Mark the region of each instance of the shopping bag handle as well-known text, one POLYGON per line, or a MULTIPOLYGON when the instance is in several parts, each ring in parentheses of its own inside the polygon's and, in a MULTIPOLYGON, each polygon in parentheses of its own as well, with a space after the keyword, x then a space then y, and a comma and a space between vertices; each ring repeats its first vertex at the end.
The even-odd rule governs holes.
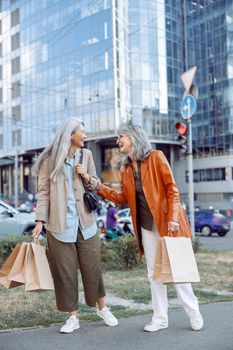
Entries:
POLYGON ((33 243, 41 245, 40 244, 39 238, 33 238, 32 241, 33 239, 33 243))
POLYGON ((183 235, 179 234, 179 230, 171 231, 173 230, 168 229, 168 231, 166 232, 168 232, 167 236, 176 238, 177 237, 183 237, 181 236, 183 235), (175 232, 176 232, 178 233, 174 235, 175 232))

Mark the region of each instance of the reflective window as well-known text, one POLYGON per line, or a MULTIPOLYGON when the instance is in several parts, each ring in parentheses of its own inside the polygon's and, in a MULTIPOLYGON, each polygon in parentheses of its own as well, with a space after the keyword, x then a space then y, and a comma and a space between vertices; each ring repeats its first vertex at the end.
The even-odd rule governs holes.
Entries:
POLYGON ((3 134, 0 134, 0 149, 3 149, 3 134))
POLYGON ((19 9, 14 10, 16 11, 11 12, 11 27, 13 27, 19 24, 20 20, 19 9))
POLYGON ((17 106, 12 107, 12 119, 13 121, 17 121, 21 120, 21 106, 19 105, 17 106))
POLYGON ((11 73, 12 75, 16 74, 20 72, 20 57, 17 57, 11 61, 11 73))
POLYGON ((13 83, 12 84, 11 91, 12 95, 12 99, 19 97, 21 93, 21 88, 20 81, 18 81, 13 83))
POLYGON ((13 35, 12 34, 11 41, 11 51, 13 51, 19 48, 20 46, 20 35, 21 34, 17 33, 13 35))
POLYGON ((12 145, 13 147, 21 145, 22 142, 21 137, 21 130, 14 130, 12 133, 12 145))

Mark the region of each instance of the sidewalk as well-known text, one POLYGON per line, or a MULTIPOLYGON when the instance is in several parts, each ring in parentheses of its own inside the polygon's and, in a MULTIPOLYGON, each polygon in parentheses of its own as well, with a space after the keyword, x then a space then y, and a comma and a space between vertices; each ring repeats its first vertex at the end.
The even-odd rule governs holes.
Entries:
POLYGON ((201 310, 204 320, 204 327, 202 331, 196 332, 191 330, 188 320, 182 308, 169 310, 169 318, 170 324, 168 329, 153 333, 147 333, 143 331, 143 326, 150 321, 150 315, 136 316, 128 318, 120 319, 118 327, 110 328, 104 325, 103 321, 88 323, 81 323, 80 329, 69 335, 59 334, 60 325, 53 325, 49 327, 40 327, 29 329, 0 332, 0 350, 67 350, 71 349, 80 350, 172 350, 233 350, 233 302, 224 302, 205 305, 201 305, 201 310))

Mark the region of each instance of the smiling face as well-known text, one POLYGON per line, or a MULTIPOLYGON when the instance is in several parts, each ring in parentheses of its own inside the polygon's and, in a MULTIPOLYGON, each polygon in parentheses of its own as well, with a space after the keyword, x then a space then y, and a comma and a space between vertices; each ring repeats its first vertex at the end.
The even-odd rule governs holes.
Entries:
POLYGON ((127 154, 127 155, 131 152, 133 144, 133 143, 130 137, 126 134, 122 133, 123 134, 120 134, 118 138, 116 143, 117 143, 120 149, 121 153, 127 154))
POLYGON ((80 148, 84 147, 84 142, 86 138, 85 130, 83 125, 81 125, 79 129, 72 133, 71 138, 71 146, 78 147, 76 148, 80 148))

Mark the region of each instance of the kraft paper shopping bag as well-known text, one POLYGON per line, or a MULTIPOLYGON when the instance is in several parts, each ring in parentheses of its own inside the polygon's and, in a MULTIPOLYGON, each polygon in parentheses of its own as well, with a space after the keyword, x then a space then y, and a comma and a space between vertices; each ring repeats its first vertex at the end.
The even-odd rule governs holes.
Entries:
POLYGON ((169 237, 171 236, 161 238, 158 243, 157 248, 155 261, 153 279, 164 284, 175 283, 182 283, 199 282, 200 280, 194 253, 193 250, 191 239, 186 237, 169 237))
POLYGON ((37 243, 31 243, 23 242, 22 244, 18 244, 14 249, 11 254, 8 258, 0 271, 0 282, 8 289, 16 287, 21 285, 25 285, 25 291, 34 291, 49 290, 53 290, 54 288, 53 282, 49 266, 45 251, 45 247, 37 243))
POLYGON ((21 285, 25 283, 24 272, 25 256, 27 247, 27 243, 23 242, 22 244, 17 244, 6 261, 3 266, 0 270, 0 283, 4 285, 5 287, 9 289, 14 288, 21 285))
POLYGON ((54 285, 45 251, 45 247, 39 244, 31 243, 29 247, 28 245, 27 260, 25 274, 25 291, 35 291, 50 290, 54 290, 54 285))

